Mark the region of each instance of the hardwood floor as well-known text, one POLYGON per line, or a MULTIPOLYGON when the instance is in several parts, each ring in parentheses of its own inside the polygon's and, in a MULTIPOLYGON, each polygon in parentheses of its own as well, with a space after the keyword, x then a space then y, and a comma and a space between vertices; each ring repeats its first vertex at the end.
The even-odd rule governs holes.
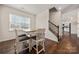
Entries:
POLYGON ((14 40, 3 41, 5 42, 0 42, 0 54, 3 54, 14 53, 14 46, 15 40, 13 39, 14 40))
POLYGON ((76 35, 71 35, 71 36, 66 34, 66 35, 62 37, 61 41, 59 42, 58 47, 56 51, 56 53, 79 53, 79 46, 78 42, 79 40, 78 40, 76 35))
MULTIPOLYGON (((79 42, 78 44, 79 40, 79 38, 78 40, 76 35, 72 35, 70 36, 66 34, 66 35, 63 36, 59 42, 59 43, 53 41, 48 39, 45 40, 45 46, 46 52, 41 52, 41 54, 63 54, 61 53, 66 54, 74 54, 72 53, 78 54, 79 52, 79 42)), ((0 46, 0 53, 8 53, 10 52, 5 52, 10 50, 11 50, 10 47, 11 49, 14 43, 14 41, 12 40, 9 41, 4 42, 2 43, 1 41, 0 46), (9 48, 9 49, 8 50, 8 48, 9 48), (3 51, 4 51, 4 52, 3 52, 3 51)), ((28 50, 26 50, 20 53, 22 54, 35 54, 35 50, 34 49, 29 53, 28 50)), ((41 46, 38 47, 41 48, 41 46)))

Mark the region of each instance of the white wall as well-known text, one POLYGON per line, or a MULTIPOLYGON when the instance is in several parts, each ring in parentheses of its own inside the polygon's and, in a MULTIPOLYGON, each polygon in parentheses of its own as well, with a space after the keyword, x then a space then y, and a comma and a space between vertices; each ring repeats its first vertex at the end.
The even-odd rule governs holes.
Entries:
POLYGON ((45 37, 55 41, 59 41, 58 40, 54 34, 49 31, 49 26, 48 28, 49 24, 48 26, 49 14, 49 10, 46 10, 42 12, 37 15, 36 16, 36 28, 45 28, 46 29, 46 33, 45 37))
POLYGON ((56 25, 59 26, 59 11, 53 11, 48 13, 51 13, 49 14, 50 16, 49 17, 51 18, 49 18, 51 22, 52 22, 56 25))
MULTIPOLYGON (((0 39, 1 39, 1 23, 0 23, 0 39)), ((0 14, 0 22, 1 22, 1 14, 0 14)), ((1 11, 1 8, 0 11, 1 11)), ((0 13, 1 13, 1 12, 0 13)))
POLYGON ((79 37, 79 8, 77 11, 77 19, 78 17, 77 22, 77 37, 79 37))
POLYGON ((2 38, 2 30, 1 26, 2 28, 1 23, 1 16, 2 12, 1 11, 2 11, 2 7, 0 6, 0 41, 2 38))
POLYGON ((0 27, 2 30, 1 29, 2 34, 1 38, 3 39, 0 39, 0 41, 3 41, 15 38, 15 33, 16 32, 12 31, 13 32, 9 31, 9 15, 10 13, 24 16, 27 16, 31 18, 31 22, 30 26, 31 24, 31 29, 34 29, 35 28, 35 24, 36 20, 35 19, 35 15, 24 12, 19 10, 7 7, 3 6, 2 7, 1 15, 0 24, 1 26, 0 27))

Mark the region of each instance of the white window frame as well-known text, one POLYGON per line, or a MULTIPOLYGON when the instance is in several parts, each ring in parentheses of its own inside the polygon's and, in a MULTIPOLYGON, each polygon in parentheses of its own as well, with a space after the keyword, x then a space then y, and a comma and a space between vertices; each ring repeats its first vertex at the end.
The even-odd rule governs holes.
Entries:
MULTIPOLYGON (((30 17, 28 17, 29 23, 29 27, 28 25, 29 28, 28 29, 18 28, 11 28, 11 24, 12 18, 13 15, 18 16, 20 15, 13 14, 9 14, 9 31, 12 31, 16 29, 26 31, 30 31, 30 22, 31 24, 30 19, 31 21, 30 17)), ((20 16, 23 17, 25 16, 20 16)), ((27 17, 27 16, 26 15, 26 17, 27 17)), ((26 18, 26 20, 27 20, 27 19, 26 18)))

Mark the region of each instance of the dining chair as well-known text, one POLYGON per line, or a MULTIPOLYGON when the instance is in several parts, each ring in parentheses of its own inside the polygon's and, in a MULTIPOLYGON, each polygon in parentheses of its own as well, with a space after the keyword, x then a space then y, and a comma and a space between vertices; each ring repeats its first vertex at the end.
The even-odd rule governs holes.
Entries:
POLYGON ((33 46, 34 46, 33 39, 37 38, 36 37, 36 31, 28 31, 26 32, 28 36, 29 38, 30 36, 29 43, 29 51, 31 51, 33 46))
MULTIPOLYGON (((19 33, 18 35, 19 30, 15 30, 16 38, 15 49, 15 53, 17 53, 17 54, 27 49, 29 49, 29 45, 30 45, 28 42, 28 41, 30 38, 25 34, 24 33, 19 35, 19 33)), ((29 51, 30 53, 30 50, 29 51)))
POLYGON ((45 52, 45 29, 39 29, 37 30, 36 31, 36 38, 32 40, 36 41, 35 42, 35 46, 32 47, 36 50, 37 55, 38 54, 43 51, 45 52), (39 45, 43 46, 42 47, 39 51, 39 45), (43 44, 40 44, 41 43, 43 44))

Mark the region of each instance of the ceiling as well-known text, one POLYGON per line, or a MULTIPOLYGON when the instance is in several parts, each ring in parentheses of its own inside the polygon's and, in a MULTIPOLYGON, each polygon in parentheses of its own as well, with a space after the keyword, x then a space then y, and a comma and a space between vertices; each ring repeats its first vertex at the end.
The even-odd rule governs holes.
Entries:
POLYGON ((63 13, 65 11, 66 12, 66 10, 68 10, 71 7, 71 9, 73 9, 73 6, 76 7, 77 6, 78 7, 78 5, 75 5, 75 6, 74 5, 70 5, 70 4, 4 4, 4 6, 12 7, 12 8, 16 8, 16 9, 22 10, 22 11, 29 12, 29 13, 35 14, 35 15, 44 11, 51 8, 56 7, 58 11, 60 8, 63 13), (72 7, 71 6, 72 6, 72 7))

